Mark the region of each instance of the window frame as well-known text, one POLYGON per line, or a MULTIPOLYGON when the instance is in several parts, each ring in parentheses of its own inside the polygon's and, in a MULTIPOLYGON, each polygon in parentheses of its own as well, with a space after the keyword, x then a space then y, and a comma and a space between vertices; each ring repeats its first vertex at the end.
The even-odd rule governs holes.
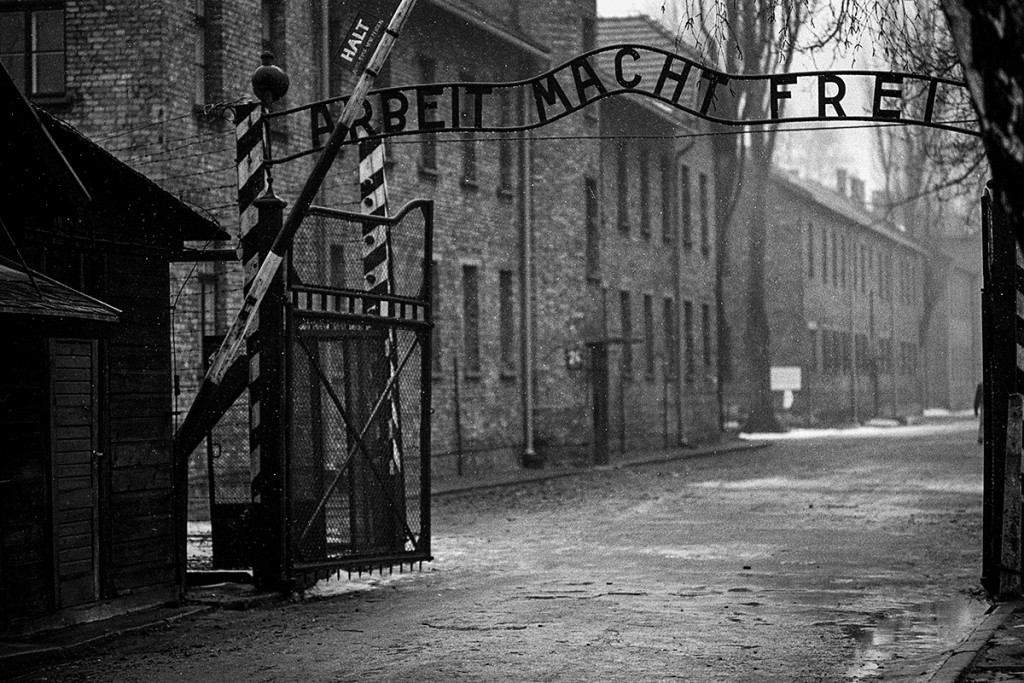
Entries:
POLYGON ((480 285, 482 277, 482 269, 478 263, 462 263, 463 351, 463 375, 468 379, 478 379, 482 372, 480 322, 480 285))
MULTIPOLYGON (((27 97, 37 100, 52 100, 66 98, 68 93, 67 54, 68 56, 67 35, 67 17, 66 2, 39 2, 35 3, 20 3, 10 6, 0 6, 0 15, 21 15, 22 21, 21 51, 18 55, 23 61, 20 83, 15 74, 10 74, 18 87, 27 97), (34 39, 36 35, 34 16, 46 12, 60 12, 61 41, 59 50, 37 50, 33 48, 34 39), (39 72, 35 57, 42 54, 59 54, 61 58, 60 90, 42 91, 37 88, 39 72)), ((11 71, 10 64, 5 64, 6 70, 11 71)), ((11 55, 18 54, 11 51, 11 55)))

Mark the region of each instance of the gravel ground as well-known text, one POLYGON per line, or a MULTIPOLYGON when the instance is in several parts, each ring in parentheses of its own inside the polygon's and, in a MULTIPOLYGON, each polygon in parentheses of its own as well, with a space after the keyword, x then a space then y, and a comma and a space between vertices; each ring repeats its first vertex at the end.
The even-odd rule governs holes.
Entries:
POLYGON ((589 681, 600 680, 771 681, 916 680, 937 668, 948 650, 968 634, 987 607, 979 592, 982 462, 970 420, 944 424, 850 433, 811 434, 778 441, 772 448, 632 469, 597 472, 531 485, 438 499, 434 509, 436 560, 417 573, 325 582, 294 603, 241 613, 214 612, 163 631, 120 639, 77 661, 37 672, 24 680, 53 681, 494 681, 589 681))

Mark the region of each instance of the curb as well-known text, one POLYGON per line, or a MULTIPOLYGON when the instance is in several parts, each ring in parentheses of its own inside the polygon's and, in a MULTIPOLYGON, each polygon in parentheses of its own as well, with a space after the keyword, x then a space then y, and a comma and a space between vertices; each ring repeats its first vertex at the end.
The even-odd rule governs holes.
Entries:
POLYGON ((435 498, 470 492, 501 488, 523 484, 537 483, 562 478, 584 475, 589 473, 614 471, 626 468, 657 464, 748 450, 759 450, 773 445, 772 441, 736 441, 720 446, 676 451, 652 457, 575 469, 541 471, 534 474, 520 474, 530 471, 522 470, 510 474, 508 478, 495 481, 460 482, 456 479, 451 486, 443 485, 431 491, 431 496, 435 498))
POLYGON ((203 605, 184 608, 177 613, 121 628, 116 628, 106 632, 59 645, 34 645, 26 642, 24 651, 0 654, 0 678, 5 678, 17 674, 24 674, 32 670, 78 657, 85 650, 115 640, 124 636, 163 626, 169 626, 177 622, 204 612, 211 611, 211 607, 203 605))
POLYGON ((928 683, 960 683, 969 672, 997 630, 1003 626, 1018 609, 1024 609, 1024 603, 1013 602, 1000 604, 991 609, 982 621, 966 639, 955 647, 937 671, 928 679, 928 683))

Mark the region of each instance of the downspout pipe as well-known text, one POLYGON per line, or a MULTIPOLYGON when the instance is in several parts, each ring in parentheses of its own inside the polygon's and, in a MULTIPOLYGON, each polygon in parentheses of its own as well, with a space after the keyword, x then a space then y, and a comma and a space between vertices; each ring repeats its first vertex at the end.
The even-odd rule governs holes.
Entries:
MULTIPOLYGON (((533 222, 534 212, 532 187, 533 181, 533 144, 532 133, 528 131, 525 135, 520 153, 522 188, 521 196, 522 256, 522 316, 523 330, 522 339, 523 375, 522 392, 524 443, 522 467, 532 467, 537 465, 537 455, 535 449, 535 424, 534 419, 535 397, 534 374, 535 368, 533 286, 533 222)), ((529 117, 529 112, 524 101, 523 118, 529 117)))

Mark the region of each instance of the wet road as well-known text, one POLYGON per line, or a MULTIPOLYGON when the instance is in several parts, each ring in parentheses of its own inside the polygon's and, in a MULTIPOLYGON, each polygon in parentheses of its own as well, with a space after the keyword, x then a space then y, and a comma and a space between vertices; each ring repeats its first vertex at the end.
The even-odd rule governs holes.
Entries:
POLYGON ((761 681, 918 680, 941 665, 942 655, 969 633, 987 606, 978 594, 982 495, 980 450, 974 443, 973 422, 779 440, 770 448, 633 469, 599 472, 506 490, 441 499, 435 504, 435 561, 420 573, 360 582, 327 582, 306 602, 244 613, 213 613, 156 634, 122 639, 84 660, 40 672, 25 680, 98 681, 579 681, 610 680, 761 681))

